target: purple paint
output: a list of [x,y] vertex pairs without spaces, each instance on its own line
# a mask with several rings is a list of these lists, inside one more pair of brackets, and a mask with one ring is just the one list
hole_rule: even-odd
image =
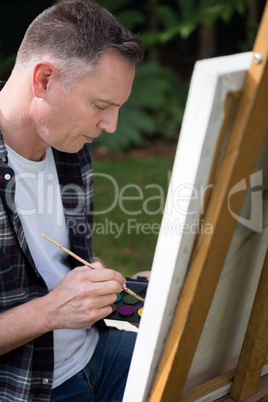
[[128,316],[134,313],[135,310],[133,306],[129,305],[125,305],[121,306],[118,310],[119,313],[124,316]]

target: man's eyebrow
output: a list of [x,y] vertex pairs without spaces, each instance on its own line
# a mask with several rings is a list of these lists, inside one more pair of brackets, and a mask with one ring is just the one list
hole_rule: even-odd
[[118,107],[122,107],[121,106],[120,104],[117,104],[109,100],[104,99],[100,98],[95,98],[94,100],[99,102],[106,103],[106,104]]

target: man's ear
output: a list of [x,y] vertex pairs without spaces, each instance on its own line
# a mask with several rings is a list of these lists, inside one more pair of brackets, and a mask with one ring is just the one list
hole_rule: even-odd
[[55,66],[48,62],[41,62],[37,64],[36,64],[33,71],[33,89],[34,95],[38,98],[44,98],[50,87],[52,82],[58,75],[58,71]]

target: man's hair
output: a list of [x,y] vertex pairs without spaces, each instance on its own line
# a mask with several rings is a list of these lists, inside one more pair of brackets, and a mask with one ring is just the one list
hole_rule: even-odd
[[144,51],[142,42],[139,36],[134,34],[129,30],[114,16],[107,10],[91,0],[65,0],[55,4],[41,13],[31,24],[27,30],[18,52],[15,66],[23,71],[33,65],[38,61],[48,61],[54,64],[58,69],[66,85],[69,85],[78,79],[93,72],[101,54],[105,51],[111,49],[115,49],[122,55],[132,63],[137,64],[142,60]]

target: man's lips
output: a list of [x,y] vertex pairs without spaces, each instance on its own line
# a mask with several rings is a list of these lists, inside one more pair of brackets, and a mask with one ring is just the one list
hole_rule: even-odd
[[84,135],[84,138],[87,140],[85,141],[89,143],[94,142],[92,141],[96,138],[95,137],[91,137]]
[[101,133],[100,131],[98,134],[93,137],[85,135],[84,136],[85,140],[86,138],[86,142],[90,143],[92,142],[97,138],[98,138]]

